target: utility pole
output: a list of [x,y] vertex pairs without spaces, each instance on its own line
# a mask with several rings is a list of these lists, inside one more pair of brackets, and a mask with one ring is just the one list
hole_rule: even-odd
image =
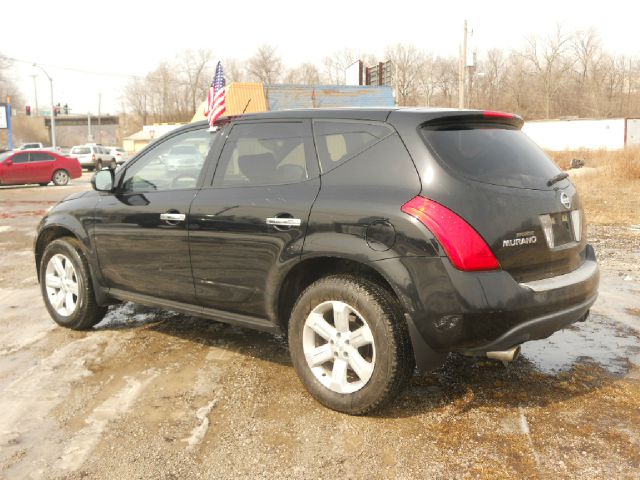
[[91,129],[91,114],[89,111],[87,115],[88,121],[88,126],[87,143],[91,143],[93,140]]
[[459,108],[465,108],[465,87],[466,83],[465,79],[466,69],[467,45],[467,21],[465,18],[464,23],[464,33],[463,42],[460,53],[459,66],[459,80],[458,84],[459,94]]
[[98,143],[102,145],[101,130],[101,93],[99,93],[98,96]]
[[41,69],[50,81],[51,108],[50,116],[51,124],[51,136],[52,146],[55,150],[56,146],[55,123],[54,103],[53,88],[53,81],[52,79],[43,67],[39,65],[34,63],[33,66]]
[[29,75],[33,78],[34,91],[35,107],[35,116],[38,116],[38,106],[37,87],[36,79],[37,75],[35,74],[31,74],[33,75]]

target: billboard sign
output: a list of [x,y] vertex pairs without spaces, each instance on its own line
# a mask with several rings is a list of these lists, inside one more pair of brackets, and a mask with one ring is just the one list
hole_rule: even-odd
[[7,108],[6,104],[0,104],[0,129],[7,129],[8,127],[7,114]]
[[362,84],[362,62],[359,60],[352,64],[347,67],[345,71],[345,75],[346,85],[352,85],[357,86]]

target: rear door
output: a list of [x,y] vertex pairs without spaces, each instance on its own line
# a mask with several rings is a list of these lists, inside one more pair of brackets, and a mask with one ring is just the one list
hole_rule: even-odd
[[520,282],[566,273],[578,267],[584,260],[585,237],[580,200],[574,187],[552,160],[516,126],[471,119],[423,126],[422,133],[424,140],[438,161],[456,178],[464,182],[444,193],[432,195],[432,186],[425,189],[423,195],[440,202],[461,216],[479,232],[491,248],[503,269],[508,271]]
[[50,154],[43,152],[31,152],[30,155],[29,162],[27,165],[27,173],[30,180],[37,183],[42,183],[51,181],[53,171],[55,163],[55,158]]
[[231,128],[217,165],[212,186],[201,190],[192,205],[190,213],[190,246],[197,300],[204,306],[262,318],[269,317],[268,299],[272,297],[278,284],[278,276],[284,266],[297,260],[301,253],[310,210],[320,188],[318,169],[309,121],[293,121],[238,123]]
[[94,238],[102,273],[108,287],[133,293],[151,296],[173,301],[191,304],[195,303],[195,294],[189,254],[188,235],[188,213],[190,205],[204,179],[204,163],[197,168],[168,170],[164,164],[173,146],[184,144],[191,145],[198,149],[205,158],[218,136],[209,132],[202,126],[174,134],[140,156],[127,167],[116,193],[102,195],[97,205],[95,216]]

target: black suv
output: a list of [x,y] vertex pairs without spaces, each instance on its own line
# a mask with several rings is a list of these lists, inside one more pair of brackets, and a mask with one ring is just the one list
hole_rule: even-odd
[[203,122],[185,126],[154,142],[117,172],[102,170],[93,177],[93,191],[72,195],[53,208],[40,223],[35,244],[35,257],[44,301],[55,322],[72,329],[88,329],[101,320],[109,305],[123,300],[174,310],[269,332],[287,332],[292,361],[303,384],[316,399],[332,409],[354,414],[367,413],[391,400],[409,379],[416,365],[423,370],[438,367],[448,351],[513,360],[522,342],[542,338],[586,316],[597,295],[599,273],[593,248],[586,243],[584,217],[575,187],[547,156],[521,132],[522,118],[499,112],[434,109],[339,109],[284,111],[225,118],[212,130]]

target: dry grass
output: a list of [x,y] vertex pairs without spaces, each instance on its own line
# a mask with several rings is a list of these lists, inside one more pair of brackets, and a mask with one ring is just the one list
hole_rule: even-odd
[[579,190],[587,218],[590,223],[605,225],[627,224],[640,224],[640,148],[635,147],[619,151],[579,151],[547,152],[563,170],[568,168],[573,158],[584,160],[586,168],[572,172],[572,180]]

